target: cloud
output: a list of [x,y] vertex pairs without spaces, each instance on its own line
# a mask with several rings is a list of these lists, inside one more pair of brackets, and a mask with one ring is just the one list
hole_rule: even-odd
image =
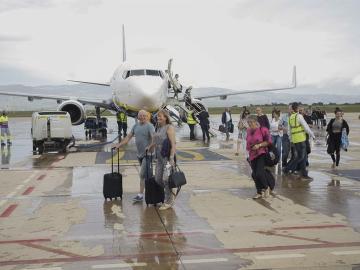
[[44,8],[53,6],[53,1],[49,0],[4,0],[0,1],[0,13],[16,10],[21,9],[34,8]]
[[135,54],[158,54],[166,52],[166,49],[162,48],[152,47],[144,47],[142,48],[136,49],[132,51]]
[[24,42],[29,41],[32,39],[28,36],[20,36],[10,35],[0,34],[0,42]]
[[8,65],[4,64],[0,64],[0,85],[15,84],[34,85],[49,84],[53,83],[53,81],[44,77],[44,76],[37,74],[34,71],[30,71],[26,69]]

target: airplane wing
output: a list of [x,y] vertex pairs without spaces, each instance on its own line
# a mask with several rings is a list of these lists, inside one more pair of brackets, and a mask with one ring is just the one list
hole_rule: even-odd
[[93,99],[78,97],[69,96],[51,95],[33,94],[29,93],[13,92],[6,92],[0,91],[0,95],[9,96],[22,97],[26,97],[30,101],[37,99],[41,100],[42,99],[55,100],[59,103],[60,103],[67,100],[75,100],[83,104],[84,105],[90,105],[97,106],[103,108],[109,109],[113,109],[112,104],[112,100]]
[[291,85],[287,87],[277,88],[262,89],[250,90],[245,90],[237,92],[231,92],[223,94],[211,95],[203,96],[199,96],[193,97],[200,100],[203,99],[219,97],[221,100],[225,100],[228,96],[239,95],[243,94],[256,93],[264,92],[277,91],[293,89],[297,87],[296,74],[296,66],[294,66],[293,71],[292,79],[292,83]]

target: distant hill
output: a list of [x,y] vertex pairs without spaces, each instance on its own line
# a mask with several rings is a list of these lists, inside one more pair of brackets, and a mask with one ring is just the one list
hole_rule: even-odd
[[[253,94],[247,94],[228,97],[225,101],[218,98],[206,99],[203,100],[208,107],[221,107],[238,105],[239,106],[253,104],[287,103],[295,101],[300,101],[304,103],[313,103],[317,102],[330,103],[351,103],[360,102],[360,87],[348,86],[340,88],[341,84],[335,83],[330,87],[329,85],[321,87],[311,86],[312,85],[300,86],[295,89],[284,91],[272,92]],[[0,91],[36,93],[45,94],[72,96],[89,97],[106,99],[111,96],[111,90],[107,87],[78,84],[70,85],[57,85],[33,87],[20,85],[0,85]],[[0,109],[24,111],[35,110],[45,110],[57,108],[58,104],[54,101],[46,100],[37,100],[30,102],[25,98],[0,96]],[[236,91],[231,89],[211,87],[202,88],[194,88],[192,93],[194,97],[204,95],[223,94]]]

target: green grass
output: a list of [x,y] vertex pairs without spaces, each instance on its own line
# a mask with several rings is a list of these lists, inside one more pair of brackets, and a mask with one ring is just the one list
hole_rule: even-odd
[[[313,108],[318,107],[322,110],[325,110],[328,114],[333,113],[336,107],[340,107],[344,112],[360,112],[360,102],[355,104],[333,104],[321,105],[313,104],[312,106]],[[247,106],[251,113],[255,113],[256,107],[260,106],[263,110],[264,113],[270,114],[274,107],[275,108],[280,109],[282,113],[288,111],[288,106],[284,104],[278,105],[271,105],[265,104],[267,105],[255,105]],[[8,113],[9,117],[31,117],[33,111],[9,111]],[[224,111],[224,107],[212,107],[208,109],[210,114],[220,114]],[[230,107],[232,114],[238,114],[242,111],[242,107],[233,106]],[[95,115],[95,111],[90,110],[86,112],[88,116]],[[102,116],[112,116],[113,114],[107,111],[102,114]],[[304,103],[304,107],[307,108],[310,106]]]

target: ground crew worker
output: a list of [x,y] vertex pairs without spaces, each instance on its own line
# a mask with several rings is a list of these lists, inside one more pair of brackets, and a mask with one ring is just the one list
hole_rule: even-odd
[[[124,139],[127,135],[127,116],[125,112],[121,111],[122,112],[118,112],[116,116],[117,117],[118,131],[119,139],[120,139],[122,135],[123,135]],[[123,130],[123,134],[122,133]]]
[[289,130],[290,140],[294,147],[294,158],[291,159],[288,164],[284,170],[285,174],[291,171],[293,172],[298,169],[301,177],[306,180],[312,180],[312,178],[308,176],[308,173],[306,169],[306,155],[307,157],[306,148],[306,133],[315,140],[315,136],[301,114],[299,112],[299,104],[295,101],[291,106],[293,111],[289,118]]
[[194,112],[191,110],[190,110],[187,115],[187,124],[189,125],[190,131],[190,140],[195,140],[196,138],[195,139],[195,134],[194,132],[195,126],[197,123],[198,122],[194,119],[196,119],[194,115]]
[[11,146],[10,133],[8,125],[8,117],[5,110],[4,112],[3,110],[1,117],[0,115],[0,119],[1,137],[1,146],[5,146],[5,140],[7,140],[7,144]]

